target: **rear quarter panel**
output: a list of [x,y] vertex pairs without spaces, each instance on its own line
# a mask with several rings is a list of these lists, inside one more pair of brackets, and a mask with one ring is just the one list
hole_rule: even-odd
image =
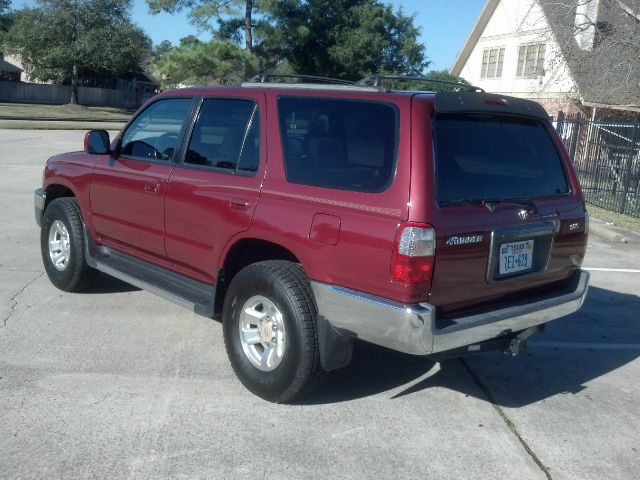
[[[390,280],[390,262],[397,226],[407,218],[411,148],[410,125],[410,96],[392,96],[381,94],[377,100],[396,104],[399,114],[399,137],[395,177],[388,189],[380,193],[367,193],[325,188],[289,183],[285,173],[278,120],[277,96],[286,92],[270,92],[267,98],[269,153],[267,172],[251,227],[243,236],[262,238],[279,244],[289,249],[301,262],[310,279],[346,287],[384,297],[411,301],[403,287],[393,284]],[[323,214],[319,218],[337,218],[339,229],[336,243],[332,234],[326,234],[327,243],[315,241],[324,238],[323,225],[312,227],[316,214]],[[371,95],[352,93],[344,98],[372,99]],[[294,95],[323,96],[317,92],[305,92],[295,91]],[[337,94],[331,93],[331,99]]]

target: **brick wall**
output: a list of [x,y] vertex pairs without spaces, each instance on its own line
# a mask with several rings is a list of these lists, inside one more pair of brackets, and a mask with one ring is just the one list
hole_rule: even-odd
[[551,97],[547,98],[531,98],[536,102],[540,103],[550,116],[556,118],[559,111],[563,111],[565,115],[572,115],[579,113],[586,116],[590,116],[591,110],[589,107],[583,107],[573,99],[566,97]]

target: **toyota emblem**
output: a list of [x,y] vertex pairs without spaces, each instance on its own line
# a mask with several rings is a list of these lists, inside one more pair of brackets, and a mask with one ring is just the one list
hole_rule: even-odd
[[529,211],[525,209],[522,209],[518,211],[518,217],[522,220],[526,220],[529,216]]

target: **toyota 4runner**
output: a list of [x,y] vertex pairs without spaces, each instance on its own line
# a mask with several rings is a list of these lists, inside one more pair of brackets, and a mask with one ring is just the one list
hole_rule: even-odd
[[356,83],[283,83],[266,74],[241,86],[178,89],[155,96],[138,111],[111,143],[107,131],[93,130],[86,134],[84,151],[53,156],[46,163],[42,187],[35,191],[35,215],[41,230],[41,252],[47,274],[54,286],[69,292],[90,288],[100,271],[160,295],[205,316],[222,318],[225,347],[236,375],[249,390],[271,402],[290,402],[310,392],[328,372],[350,363],[354,338],[410,354],[443,357],[500,349],[515,355],[524,341],[550,321],[579,310],[587,292],[589,274],[580,269],[587,242],[588,222],[580,187],[565,150],[541,106],[531,101],[486,93],[474,87],[451,93],[388,90],[379,76]]

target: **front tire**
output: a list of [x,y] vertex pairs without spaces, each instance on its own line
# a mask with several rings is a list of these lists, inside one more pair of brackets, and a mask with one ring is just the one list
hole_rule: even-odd
[[85,242],[82,216],[76,198],[71,197],[55,198],[47,207],[43,216],[41,232],[41,253],[46,273],[52,283],[61,290],[69,292],[81,291],[93,286],[100,273],[87,265],[85,257]]
[[250,265],[239,272],[234,278],[226,295],[223,311],[223,330],[226,349],[232,366],[237,376],[247,389],[263,399],[278,403],[292,402],[300,399],[317,387],[326,375],[320,363],[317,332],[315,320],[316,310],[308,280],[299,264],[285,261],[266,261]]

